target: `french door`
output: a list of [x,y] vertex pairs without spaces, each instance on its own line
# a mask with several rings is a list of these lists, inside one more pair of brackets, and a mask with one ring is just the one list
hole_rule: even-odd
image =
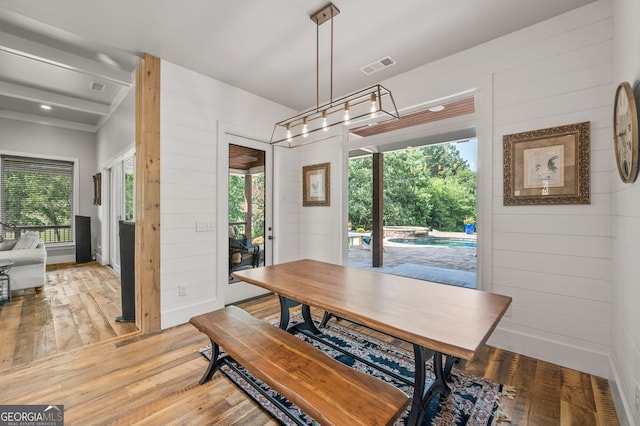
[[[220,267],[219,282],[224,284],[224,303],[228,304],[251,298],[268,292],[262,288],[230,278],[230,271],[272,264],[273,237],[272,222],[272,202],[273,196],[272,173],[272,147],[267,143],[236,135],[229,131],[221,130],[219,135],[223,139],[219,147],[219,166],[221,167],[219,193],[219,263]],[[237,260],[230,251],[231,228],[238,239],[256,252],[256,262],[252,261],[250,253],[246,261],[240,256]],[[244,187],[243,195],[236,194]],[[228,171],[223,179],[223,170]]]

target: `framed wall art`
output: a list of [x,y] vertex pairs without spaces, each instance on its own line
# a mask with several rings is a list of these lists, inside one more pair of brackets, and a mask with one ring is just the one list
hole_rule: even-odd
[[93,204],[96,205],[101,205],[101,173],[99,172],[94,175],[93,176],[93,181],[94,195]]
[[503,205],[538,205],[561,204],[590,204],[590,121],[574,124],[507,135],[503,136]]
[[330,206],[330,163],[303,166],[303,206]]

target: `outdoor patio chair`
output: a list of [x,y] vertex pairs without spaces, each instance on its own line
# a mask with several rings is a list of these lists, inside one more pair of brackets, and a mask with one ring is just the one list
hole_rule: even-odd
[[[362,247],[368,247],[370,251],[371,250],[371,246],[373,239],[372,233],[371,235],[364,237],[361,238],[362,243]],[[383,245],[383,251],[387,251],[386,250],[384,247],[384,243]]]
[[244,266],[254,268],[258,266],[260,261],[260,246],[249,243],[245,235],[236,233],[234,228],[230,226],[229,229],[229,273],[239,269]]

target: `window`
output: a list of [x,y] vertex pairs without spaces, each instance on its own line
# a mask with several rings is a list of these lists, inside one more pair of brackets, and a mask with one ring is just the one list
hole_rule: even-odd
[[0,221],[17,225],[15,231],[4,231],[4,237],[9,238],[18,238],[23,232],[33,231],[38,233],[40,238],[46,243],[73,242],[72,226],[74,191],[74,162],[3,155],[1,155],[1,171],[0,186],[1,198]]

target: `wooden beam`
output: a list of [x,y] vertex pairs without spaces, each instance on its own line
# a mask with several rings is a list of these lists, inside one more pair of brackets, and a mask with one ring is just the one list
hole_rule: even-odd
[[145,53],[140,62],[136,77],[136,213],[136,248],[135,257],[136,315],[136,324],[144,335],[161,330],[160,313],[160,59]]
[[383,223],[383,153],[373,153],[373,165],[372,169],[373,175],[373,189],[372,212],[373,227],[372,232],[373,241],[372,242],[372,264],[375,268],[383,266],[383,240],[384,236]]

